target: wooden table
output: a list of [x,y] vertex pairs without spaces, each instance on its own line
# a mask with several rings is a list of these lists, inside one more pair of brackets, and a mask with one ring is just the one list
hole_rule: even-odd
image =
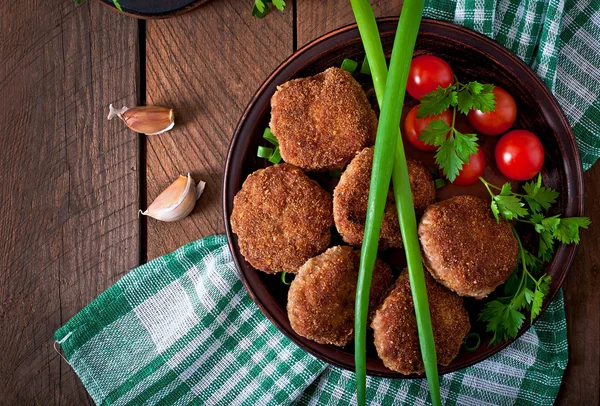
[[[279,62],[313,38],[354,20],[347,1],[290,0],[284,14],[276,12],[261,20],[250,17],[251,0],[214,1],[176,19],[141,22],[115,12],[93,0],[78,6],[74,0],[28,2],[3,1],[1,6],[0,67],[0,301],[0,405],[58,404],[79,405],[92,403],[78,377],[53,349],[52,335],[66,321],[135,266],[199,238],[224,231],[220,203],[224,158],[235,124],[254,91]],[[585,174],[587,214],[596,225],[584,233],[578,257],[565,285],[567,317],[570,346],[569,363],[558,403],[566,406],[599,404],[600,288],[600,251],[597,246],[600,236],[600,164]],[[169,224],[138,217],[138,212],[180,174],[188,173],[207,182],[206,193],[189,219]],[[139,136],[126,128],[119,120],[107,121],[108,103],[131,106],[149,103],[174,107],[178,125],[167,135],[152,137]],[[375,1],[376,15],[398,15],[401,1]]]

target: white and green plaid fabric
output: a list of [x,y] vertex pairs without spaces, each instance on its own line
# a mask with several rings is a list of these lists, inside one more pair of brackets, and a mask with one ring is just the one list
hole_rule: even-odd
[[[55,339],[60,343],[66,358],[98,405],[136,405],[149,404],[172,405],[317,405],[346,405],[355,402],[354,374],[328,365],[300,349],[267,320],[246,292],[238,277],[224,236],[213,236],[189,244],[172,253],[133,270],[74,317],[56,333]],[[441,377],[442,396],[446,405],[462,405],[553,404],[567,361],[567,341],[562,294],[529,331],[504,351],[475,366]],[[425,404],[428,390],[426,380],[399,380],[368,378],[368,393],[371,404]]]
[[[54,335],[68,360],[97,404],[135,405],[148,404],[175,405],[259,405],[312,404],[345,405],[355,402],[355,386],[353,374],[326,364],[303,351],[284,336],[266,319],[247,294],[237,275],[224,236],[214,236],[189,244],[176,251],[133,270],[70,320]],[[584,169],[590,168],[600,153],[600,0],[497,1],[489,0],[426,1],[425,16],[454,22],[481,32],[502,43],[534,68],[557,97],[572,125],[578,140]],[[562,292],[529,331],[500,353],[474,366],[441,377],[442,397],[445,405],[550,405],[554,403],[567,361],[567,341]],[[368,378],[368,397],[372,404],[428,405],[426,380],[398,380]]]

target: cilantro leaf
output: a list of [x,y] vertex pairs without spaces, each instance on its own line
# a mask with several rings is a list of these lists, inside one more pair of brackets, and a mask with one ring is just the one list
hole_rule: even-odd
[[467,163],[472,155],[476,154],[478,150],[478,146],[476,142],[478,139],[475,134],[463,134],[456,130],[454,130],[455,143],[455,147],[457,151],[457,154],[463,163]]
[[502,196],[508,196],[513,193],[512,192],[511,184],[508,182],[502,185],[501,191],[499,195]]
[[490,84],[486,84],[481,86],[481,91],[476,94],[471,93],[473,98],[472,109],[479,110],[484,112],[488,112],[494,110],[496,105],[495,96],[493,92],[494,86]]
[[557,228],[561,221],[558,217],[559,216],[553,216],[548,218],[544,218],[541,220],[541,224],[543,228],[543,229],[549,232],[555,232]]
[[[528,251],[524,249],[523,250],[523,255],[526,268],[531,272],[529,273],[538,273],[541,268],[541,262],[539,258]],[[521,261],[520,258],[519,261]]]
[[[477,153],[477,137],[473,134],[463,134],[454,129],[452,135],[446,139],[442,135],[445,130],[450,129],[450,127],[442,127],[440,123],[439,132],[436,133],[437,136],[436,141],[442,141],[435,156],[436,162],[447,178],[451,182],[455,180],[464,163],[468,162],[471,155]],[[433,141],[434,135],[430,134],[425,142],[428,140]]]
[[284,0],[255,0],[254,5],[252,11],[252,16],[259,18],[263,18],[270,10],[268,4],[270,3],[274,6],[280,11],[284,11],[286,4]]
[[254,5],[254,6],[259,12],[263,13],[266,11],[267,5],[265,0],[255,0]]
[[531,305],[533,303],[535,296],[534,292],[529,289],[530,288],[525,288],[524,291],[524,296],[527,304]]
[[552,233],[545,231],[540,232],[540,238],[538,252],[538,257],[541,261],[546,262],[552,259],[552,254],[554,250],[554,241]]
[[[263,8],[265,8],[265,11],[260,11],[259,7],[255,4],[253,7],[252,12],[252,16],[256,17],[260,19],[264,17],[267,14],[268,10],[267,11],[264,5]],[[262,1],[258,0],[257,0],[257,4],[264,4]]]
[[525,316],[515,308],[512,301],[505,303],[499,300],[493,300],[495,301],[488,302],[479,316],[479,320],[487,322],[486,331],[495,333],[490,345],[496,344],[503,339],[508,339],[515,336],[522,325],[525,318]]
[[437,115],[441,113],[452,105],[456,105],[458,101],[458,98],[456,90],[456,85],[452,84],[445,88],[439,86],[433,91],[423,96],[421,100],[417,114],[418,118]]
[[467,87],[469,92],[474,95],[478,95],[483,91],[484,87],[485,86],[476,81],[471,81],[465,86]]
[[492,111],[495,107],[495,96],[493,92],[494,85],[484,85],[476,81],[472,81],[463,86],[463,88],[458,92],[457,101],[457,107],[460,112],[466,114],[473,109],[484,111]]
[[494,216],[497,222],[501,221],[500,220],[499,216],[500,214],[500,210],[497,203],[492,198],[491,205],[491,209]]
[[452,136],[442,143],[439,147],[435,157],[436,162],[447,178],[452,182],[458,174],[463,164],[457,153],[455,143],[455,138]]
[[284,11],[286,4],[284,0],[272,0],[272,4],[280,11]]
[[460,112],[466,115],[471,109],[473,105],[473,96],[469,93],[471,92],[466,91],[462,90],[464,91],[459,92],[457,98],[457,107]]
[[516,293],[512,299],[512,304],[515,310],[527,309],[529,308],[528,304],[532,302],[534,296],[534,292],[530,289],[525,287]]
[[541,311],[544,297],[545,298],[549,291],[551,279],[551,275],[544,275],[536,282],[536,286],[531,305],[531,323],[533,323],[533,320],[538,316]]
[[513,195],[504,196],[502,195],[496,195],[492,198],[497,204],[500,212],[505,219],[510,220],[516,219],[527,215],[527,211],[524,207],[524,205],[519,198]]
[[[539,245],[536,255],[524,248],[515,227],[510,225],[518,243],[518,255],[517,268],[507,280],[504,286],[504,292],[506,296],[487,303],[479,318],[486,323],[487,332],[493,332],[492,344],[515,337],[523,323],[524,317],[523,313],[530,312],[530,323],[540,314],[544,300],[550,290],[551,276],[543,273],[538,277],[541,272],[542,264],[552,259],[555,241],[566,243],[579,243],[579,232],[581,228],[587,228],[591,223],[588,217],[560,218],[560,214],[546,217],[543,211],[550,208],[557,200],[558,194],[554,189],[543,187],[541,175],[536,182],[527,182],[523,187],[525,195],[512,192],[510,183],[505,183],[497,194],[491,190],[496,187],[483,179],[482,180],[492,198],[490,207],[493,215],[498,222],[501,215],[505,220],[515,220],[532,225],[539,236]],[[524,200],[531,210],[526,210]]]
[[578,244],[580,240],[579,232],[580,228],[587,228],[592,222],[586,217],[571,217],[567,218],[560,219],[553,234],[553,237],[564,243],[574,243]]
[[423,141],[426,145],[430,145],[439,146],[445,142],[448,134],[451,128],[443,119],[438,119],[431,122],[421,133],[419,140]]
[[538,175],[538,182],[528,182],[523,185],[523,188],[526,193],[524,197],[532,211],[537,212],[541,211],[542,209],[546,210],[551,207],[551,205],[555,203],[559,193],[552,189],[541,186],[541,175]]

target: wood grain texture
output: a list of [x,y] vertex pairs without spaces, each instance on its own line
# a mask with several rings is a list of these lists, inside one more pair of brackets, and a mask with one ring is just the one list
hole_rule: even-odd
[[[297,37],[298,47],[301,47],[310,41],[326,33],[342,26],[354,23],[355,21],[351,6],[347,0],[302,0],[297,2]],[[371,2],[376,17],[399,16],[402,4],[402,0],[377,0]]]
[[[0,404],[17,405],[93,404],[76,375],[52,349],[52,337],[56,329],[139,262],[138,177],[138,137],[117,121],[105,122],[107,103],[136,105],[138,71],[137,22],[90,0],[79,7],[71,0],[23,4],[1,0],[0,5],[0,208],[0,347],[3,353],[0,365]],[[189,172],[207,181],[207,191],[190,218],[172,225],[148,220],[148,258],[156,257],[194,239],[223,231],[220,203],[222,166],[227,146],[238,118],[259,84],[294,48],[293,20],[297,15],[296,40],[298,47],[326,32],[354,21],[346,0],[308,0],[289,2],[285,14],[274,13],[262,21],[250,17],[248,1],[215,1],[175,20],[147,22],[147,102],[174,106],[178,124],[173,132],[147,140],[147,198],[149,202],[180,173]],[[600,254],[596,246],[600,236],[600,165],[586,172],[586,207],[594,225],[584,233],[576,263],[564,286],[570,347],[569,364],[557,404],[599,404],[600,312],[599,282]],[[402,1],[373,1],[377,16],[398,15]]]
[[0,404],[14,405],[93,404],[73,370],[53,350],[53,334],[65,322],[138,262],[137,177],[138,146],[136,136],[117,121],[106,122],[107,106],[109,102],[136,104],[137,22],[109,10],[94,1],[78,6],[71,0],[52,2],[33,2],[24,7],[22,3],[3,1],[0,7],[0,18],[3,28],[0,32],[0,135],[0,208],[0,347],[3,353],[0,368]]
[[572,405],[600,405],[600,293],[600,254],[598,248],[600,236],[600,165],[596,165],[584,174],[585,188],[586,215],[591,218],[592,224],[589,229],[584,231],[577,256],[563,287],[565,299],[569,346],[569,361],[557,401],[557,405],[567,406]]
[[221,187],[226,151],[237,122],[254,92],[271,71],[293,51],[293,8],[290,1],[285,13],[274,12],[262,21],[251,16],[251,4],[244,0],[234,0],[229,2],[214,1],[176,19],[147,21],[147,58],[146,71],[148,104],[169,106],[175,109],[176,125],[172,131],[161,135],[147,137],[147,199],[149,203],[180,174],[191,173],[195,180],[201,179],[207,182],[204,194],[189,217],[176,223],[161,223],[152,219],[147,220],[147,257],[151,259],[171,251],[187,243],[208,235],[224,232],[221,208]]

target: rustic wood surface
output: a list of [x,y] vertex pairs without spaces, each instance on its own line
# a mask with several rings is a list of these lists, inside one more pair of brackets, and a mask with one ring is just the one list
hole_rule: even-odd
[[1,31],[0,106],[0,276],[0,404],[13,405],[83,404],[92,403],[75,373],[58,355],[53,348],[52,336],[61,325],[138,263],[138,138],[116,121],[106,122],[108,103],[134,105],[137,101],[137,22],[110,10],[93,0],[78,6],[71,0],[50,2],[42,1],[25,6],[18,2],[3,1],[0,10]]
[[[0,347],[3,353],[0,369],[0,405],[55,404],[80,405],[92,403],[79,379],[53,349],[52,337],[55,330],[131,268],[203,236],[223,232],[220,203],[222,170],[228,143],[238,119],[254,91],[283,59],[313,38],[353,21],[346,0],[315,0],[289,1],[285,14],[273,13],[263,20],[251,19],[247,0],[214,1],[176,19],[138,22],[91,1],[78,6],[71,0],[32,3],[25,10],[20,3],[1,1],[0,61],[0,208]],[[594,226],[584,234],[580,251],[565,286],[570,359],[558,404],[599,404],[600,294],[598,242],[600,227]],[[143,208],[180,174],[188,173],[207,182],[207,190],[190,218],[172,225],[138,217],[137,210]],[[108,103],[132,105],[144,102],[172,106],[176,111],[176,129],[160,137],[138,137],[117,121],[105,121]],[[600,225],[600,164],[585,174],[587,215]],[[402,1],[373,1],[377,16],[397,15]]]

